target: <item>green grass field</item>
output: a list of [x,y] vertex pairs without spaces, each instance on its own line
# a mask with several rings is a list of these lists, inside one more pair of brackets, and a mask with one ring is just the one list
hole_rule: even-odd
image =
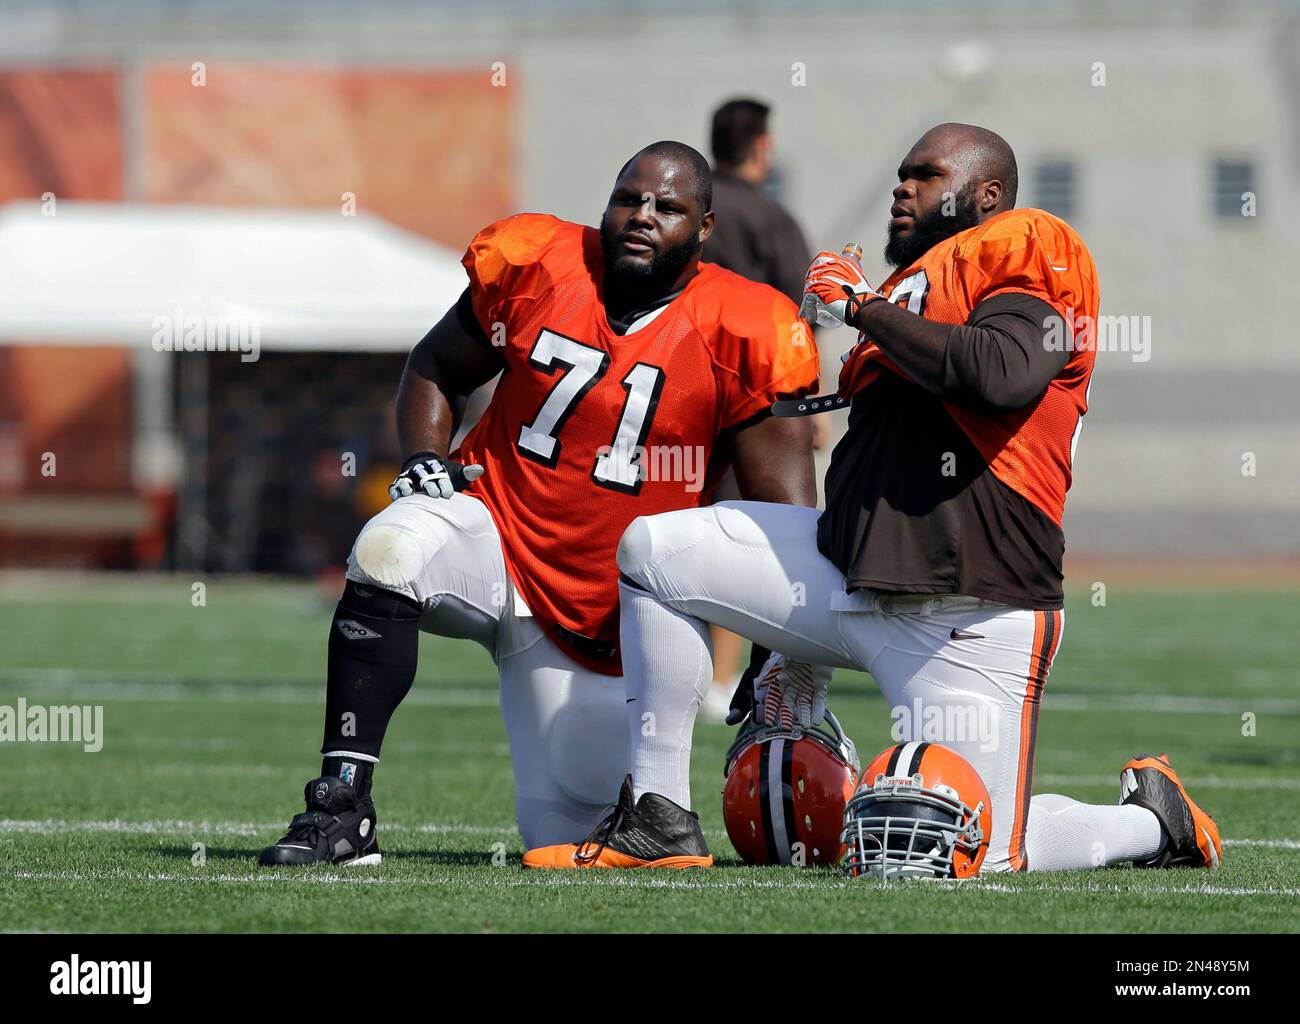
[[[375,791],[386,861],[376,869],[260,872],[253,859],[301,807],[301,787],[318,770],[326,630],[332,605],[306,585],[212,581],[204,607],[192,607],[190,580],[23,575],[0,579],[0,704],[103,704],[104,749],[89,754],[76,744],[0,743],[0,928],[21,931],[948,931],[955,918],[987,931],[1300,931],[1300,674],[1296,659],[1300,593],[1290,590],[1111,589],[1106,607],[1093,607],[1083,591],[1068,604],[1065,641],[1048,685],[1039,733],[1037,789],[1113,803],[1119,766],[1135,752],[1168,750],[1198,801],[1218,817],[1226,841],[1225,864],[1218,872],[1144,872],[1131,869],[984,879],[958,885],[852,882],[830,869],[749,869],[739,863],[724,834],[720,810],[721,760],[732,730],[716,725],[697,728],[692,790],[719,867],[695,872],[522,872],[512,814],[512,778],[489,657],[469,644],[424,637],[419,680],[390,728]],[[886,710],[868,677],[839,673],[831,701],[865,759],[889,742]],[[1254,714],[1254,736],[1242,735],[1245,714]]]

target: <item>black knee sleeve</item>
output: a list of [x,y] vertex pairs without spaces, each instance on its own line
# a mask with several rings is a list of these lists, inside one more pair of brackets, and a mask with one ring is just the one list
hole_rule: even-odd
[[417,667],[420,605],[411,599],[376,586],[348,581],[331,623],[328,644],[327,702],[322,753],[338,750],[354,751],[377,758],[390,717],[411,688]]

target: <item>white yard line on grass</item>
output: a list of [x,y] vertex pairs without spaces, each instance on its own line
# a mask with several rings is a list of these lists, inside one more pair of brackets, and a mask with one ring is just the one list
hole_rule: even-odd
[[[1300,790],[1300,778],[1284,776],[1273,778],[1232,778],[1216,776],[1184,776],[1184,782],[1192,791],[1199,788],[1237,790]],[[1048,787],[1089,786],[1118,786],[1118,774],[1096,775],[1086,775],[1035,773],[1035,792],[1048,791]]]
[[1204,885],[1192,888],[1133,888],[1112,884],[1085,884],[1047,885],[1040,887],[1027,886],[1023,887],[995,882],[985,882],[981,880],[971,883],[970,887],[975,890],[1022,895],[1045,895],[1061,893],[1099,895],[1146,896],[1248,896],[1291,897],[1300,896],[1300,888],[1266,888]]
[[[193,680],[188,682],[171,674],[152,680],[140,678],[140,673],[104,673],[96,671],[32,668],[0,668],[0,677],[11,687],[26,688],[28,698],[37,693],[74,694],[82,701],[173,702],[204,701],[243,704],[321,704],[323,691],[319,684],[279,683],[241,685]],[[444,707],[495,707],[498,703],[496,687],[486,685],[480,689],[414,688],[402,703]]]
[[[264,823],[169,820],[146,821],[45,819],[41,820],[0,819],[0,833],[58,834],[72,832],[91,832],[133,834],[173,834],[260,835],[284,830],[285,822]],[[516,825],[487,826],[451,823],[410,825],[382,823],[382,831],[394,833],[425,834],[514,835]]]
[[1221,713],[1239,715],[1245,711],[1286,715],[1300,715],[1300,701],[1282,698],[1245,696],[1228,698],[1176,695],[1142,694],[1093,694],[1074,692],[1053,693],[1050,688],[1044,691],[1043,706],[1044,711],[1097,711],[1118,710],[1192,714],[1208,714]]
[[[591,884],[639,888],[701,891],[740,889],[818,890],[847,889],[860,884],[845,878],[785,879],[718,877],[702,871],[687,877],[665,878],[642,872],[598,872],[584,879],[566,871],[522,874],[516,869],[491,884],[492,888],[570,887]],[[451,884],[447,879],[398,878],[370,873],[370,869],[357,869],[343,873],[305,873],[289,875],[270,872],[247,875],[221,874],[181,874],[131,871],[47,872],[18,871],[11,875],[18,881],[184,883],[246,885],[348,884],[443,888]],[[939,890],[1051,896],[1062,893],[1113,896],[1231,896],[1300,897],[1300,888],[1198,885],[1169,888],[1136,888],[1109,883],[1018,885],[982,880],[950,884],[917,882],[896,884],[904,891],[924,891],[924,887],[933,884]],[[881,893],[892,887],[875,885],[869,887]]]
[[[264,836],[284,828],[284,822],[231,822],[191,821],[178,819],[133,821],[118,819],[97,820],[93,819],[0,819],[0,833],[48,835],[82,832],[142,835],[193,835]],[[417,835],[450,835],[515,836],[515,827],[512,823],[492,826],[463,823],[433,823],[409,824],[385,822],[380,828],[387,833]],[[1282,839],[1228,838],[1223,841],[1226,846],[1253,847],[1273,849],[1300,850],[1300,839]],[[709,838],[720,840],[726,834],[721,830],[710,829],[705,831]]]
[[[195,700],[235,703],[320,704],[321,689],[317,683],[283,681],[244,685],[186,679],[170,672],[6,666],[0,669],[0,680],[35,691],[70,693],[124,701],[153,700],[169,702]],[[1043,703],[1047,711],[1077,711],[1086,712],[1122,710],[1188,714],[1235,714],[1247,712],[1300,716],[1300,701],[1285,698],[1244,696],[1228,698],[1151,694],[1108,694],[1054,691],[1047,690]],[[482,688],[415,688],[405,699],[407,703],[437,706],[494,706],[497,702],[496,687],[485,684]]]
[[[372,874],[375,868],[355,868],[343,873],[319,873],[309,870],[296,875],[268,871],[249,875],[218,874],[210,875],[196,874],[190,875],[135,871],[45,872],[15,871],[11,877],[21,881],[92,882],[143,882],[243,884],[256,885],[279,884],[354,884],[441,888],[455,884],[447,879],[403,878]],[[821,881],[813,879],[720,878],[709,880],[658,877],[654,874],[637,872],[625,875],[598,871],[600,884],[620,886],[629,885],[637,888],[706,890],[715,889],[822,889],[848,885],[848,879],[832,879]],[[568,871],[525,873],[517,866],[504,869],[511,874],[491,884],[491,888],[535,888],[539,886],[572,886],[587,884]]]

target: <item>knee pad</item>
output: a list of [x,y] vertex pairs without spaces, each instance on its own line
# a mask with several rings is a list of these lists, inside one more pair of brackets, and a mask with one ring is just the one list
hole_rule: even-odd
[[745,506],[751,503],[723,502],[710,507],[709,512],[718,535],[737,544],[758,549],[768,549],[772,544],[767,535],[746,510]]
[[[692,577],[702,548],[707,555],[710,544],[721,538],[713,507],[680,510],[634,519],[621,537],[616,557],[621,574],[627,582],[661,596],[678,590],[678,586]],[[744,520],[743,513],[734,513]]]
[[652,528],[646,517],[638,517],[632,521],[622,534],[616,553],[616,562],[621,573],[634,583],[643,587],[647,586],[646,570],[653,557],[654,547],[654,540]]
[[418,536],[403,527],[381,523],[365,527],[357,539],[352,557],[357,567],[374,581],[387,587],[408,588],[420,576],[429,558]]

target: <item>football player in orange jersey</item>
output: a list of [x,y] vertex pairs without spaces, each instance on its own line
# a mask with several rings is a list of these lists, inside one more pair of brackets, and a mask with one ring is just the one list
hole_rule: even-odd
[[[513,760],[518,825],[527,846],[554,843],[592,827],[631,767],[618,646],[617,541],[634,517],[697,505],[708,481],[729,459],[745,496],[766,501],[816,503],[808,423],[768,416],[772,401],[816,388],[818,359],[814,344],[793,303],[775,290],[699,260],[712,226],[710,168],[698,151],[667,141],[643,149],[621,169],[598,230],[543,215],[523,214],[492,224],[472,239],[463,261],[470,283],[458,303],[413,350],[400,384],[397,415],[405,464],[390,491],[393,502],[364,526],[351,553],[344,592],[329,630],[326,715],[321,774],[306,786],[307,809],[259,859],[264,866],[380,861],[370,783],[388,721],[415,679],[419,630],[478,641],[499,667],[501,704]],[[652,795],[642,807],[672,847],[660,858],[705,863],[707,852],[690,809]],[[468,394],[500,373],[501,379],[483,416],[456,453],[448,450]],[[694,706],[680,722],[660,724],[690,736]]]
[[[1088,330],[1096,321],[1099,291],[1091,255],[1073,228],[1041,210],[1015,208],[1017,175],[1014,155],[1004,139],[980,127],[945,123],[924,134],[899,165],[885,256],[897,270],[876,290],[850,256],[821,253],[807,273],[805,314],[859,328],[859,342],[845,357],[838,398],[851,403],[848,431],[835,450],[827,476],[825,512],[746,501],[637,519],[621,540],[623,653],[629,716],[666,717],[708,678],[707,622],[719,624],[791,658],[825,667],[776,681],[799,691],[780,700],[815,722],[833,665],[870,671],[890,706],[896,741],[943,743],[975,766],[992,797],[992,831],[984,871],[1086,868],[1129,860],[1148,866],[1217,866],[1222,848],[1214,821],[1194,804],[1165,757],[1138,756],[1122,768],[1119,806],[1089,806],[1058,795],[1031,796],[1037,720],[1042,692],[1063,631],[1062,512],[1095,353]],[[586,840],[527,853],[524,864],[551,867],[621,866],[639,817],[627,798]],[[633,734],[634,798],[655,792],[686,800],[689,738]]]

